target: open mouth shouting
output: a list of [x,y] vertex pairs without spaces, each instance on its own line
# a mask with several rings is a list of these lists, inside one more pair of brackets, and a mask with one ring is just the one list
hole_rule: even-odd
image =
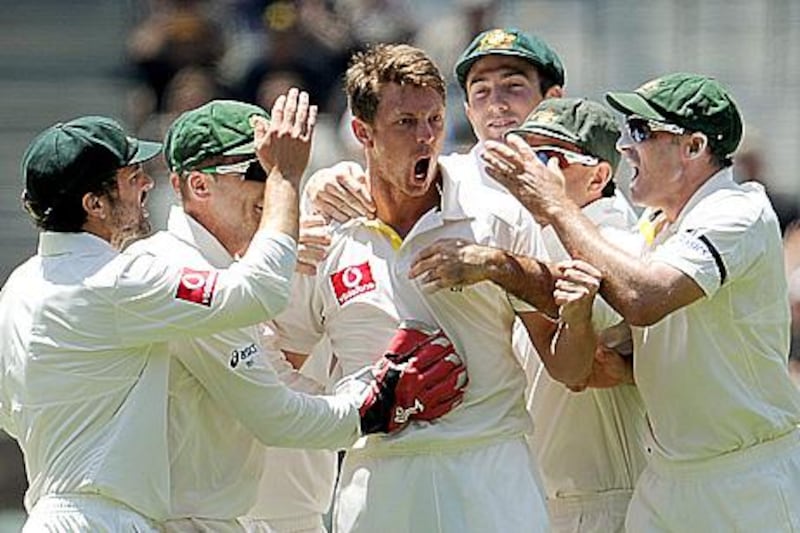
[[423,181],[427,179],[429,172],[431,161],[431,156],[426,156],[417,160],[414,166],[414,176],[415,180],[419,181]]
[[148,191],[145,189],[143,189],[140,198],[140,205],[143,217],[145,218],[149,218],[149,212],[147,208],[146,202],[147,202]]

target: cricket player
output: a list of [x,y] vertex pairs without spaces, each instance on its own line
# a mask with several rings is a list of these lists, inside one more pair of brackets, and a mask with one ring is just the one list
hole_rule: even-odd
[[[318,265],[316,277],[297,277],[289,309],[275,320],[285,351],[304,354],[324,335],[330,338],[334,354],[346,375],[371,358],[374,344],[383,344],[400,319],[411,318],[443,327],[470,369],[470,383],[463,404],[434,424],[416,424],[402,435],[385,439],[368,438],[346,453],[334,506],[334,531],[434,531],[547,531],[548,522],[533,460],[523,439],[531,424],[524,405],[525,378],[511,350],[511,329],[518,313],[524,320],[534,313],[533,308],[511,297],[496,284],[483,283],[453,290],[428,292],[433,279],[413,273],[420,252],[441,238],[464,239],[504,249],[528,258],[543,257],[539,226],[508,196],[477,181],[453,180],[450,167],[437,161],[443,140],[444,82],[435,66],[422,51],[405,45],[380,45],[355,56],[345,78],[353,119],[352,128],[366,151],[368,183],[377,208],[377,219],[356,218],[335,227],[329,255]],[[566,381],[583,379],[591,368],[591,356],[585,361],[560,360],[561,368],[551,369]],[[551,300],[552,282],[539,280],[539,293]]]
[[[575,393],[550,377],[539,362],[539,356],[531,350],[526,351],[524,368],[532,373],[527,405],[535,424],[530,444],[541,468],[553,532],[624,532],[625,516],[635,483],[645,466],[645,415],[642,400],[632,380],[632,360],[629,326],[616,323],[622,319],[601,300],[596,299],[593,327],[602,343],[626,352],[626,358],[609,349],[596,358],[594,375],[588,389]],[[522,126],[510,130],[524,139],[540,160],[556,159],[565,179],[566,194],[609,241],[638,254],[642,245],[636,226],[636,218],[628,202],[615,188],[613,176],[621,157],[614,146],[621,132],[612,113],[599,103],[579,98],[555,98],[542,101]],[[545,246],[552,262],[570,259],[550,225],[542,230]],[[623,371],[624,381],[609,371],[609,367]]]
[[[25,180],[24,204],[41,231],[38,254],[14,271],[0,295],[0,327],[7,345],[0,353],[0,425],[19,441],[25,458],[29,487],[24,500],[29,516],[23,531],[157,531],[171,513],[168,423],[169,340],[219,332],[271,317],[286,304],[286,290],[294,267],[297,230],[297,185],[305,165],[287,165],[287,155],[310,140],[313,122],[289,131],[284,123],[270,131],[256,124],[257,145],[269,144],[274,157],[255,234],[241,261],[227,269],[194,269],[186,263],[171,266],[149,253],[118,252],[116,247],[149,231],[145,201],[153,180],[142,170],[142,163],[160,153],[161,145],[132,139],[111,119],[89,116],[54,125],[36,137],[25,152],[22,169]],[[398,360],[376,367],[376,380],[365,379],[367,391],[353,385],[354,394],[335,398],[295,398],[318,417],[319,431],[344,442],[355,440],[361,432],[379,430],[387,404],[378,395],[402,390],[409,364]],[[393,398],[402,404],[415,398]]]
[[800,511],[794,503],[800,498],[800,399],[786,372],[786,359],[789,343],[789,312],[778,221],[762,187],[755,183],[736,184],[730,168],[731,156],[741,140],[743,121],[733,97],[718,81],[698,74],[676,73],[657,78],[628,93],[607,93],[607,101],[626,116],[626,124],[617,146],[635,171],[630,189],[634,201],[647,206],[648,248],[640,259],[607,241],[564,191],[564,177],[553,160],[545,167],[521,139],[510,135],[508,145],[487,142],[488,170],[540,217],[551,223],[568,252],[595,266],[602,277],[601,294],[633,327],[635,378],[647,410],[652,454],[635,490],[626,519],[627,531],[795,531],[800,525]]
[[[335,422],[316,416],[314,405],[303,395],[292,393],[278,382],[277,362],[287,365],[275,348],[262,342],[261,325],[171,343],[169,424],[170,466],[172,514],[165,524],[168,531],[272,531],[268,523],[238,521],[252,505],[262,472],[271,466],[264,463],[263,444],[286,447],[339,448],[353,444],[330,431]],[[268,120],[267,114],[257,106],[221,99],[184,113],[171,125],[164,143],[172,184],[182,204],[171,209],[167,230],[135,244],[133,250],[171,258],[174,262],[188,263],[197,270],[229,267],[247,248],[255,232],[258,217],[263,207],[263,191],[267,177],[257,156],[275,165],[272,144],[266,153],[257,153],[253,141],[253,117]],[[307,94],[292,90],[276,102],[270,128],[281,128],[280,119],[293,128],[306,113]],[[311,143],[305,142],[285,152],[288,167],[305,167]],[[434,402],[424,398],[429,414],[437,411]],[[447,396],[457,402],[458,390]],[[291,376],[295,383],[304,379],[299,376]]]
[[[569,177],[569,193],[608,238],[637,252],[641,247],[640,239],[630,231],[636,219],[626,199],[615,190],[612,178],[620,158],[614,145],[620,133],[613,118],[602,106],[585,100],[559,98],[563,93],[564,73],[561,61],[548,45],[535,36],[511,29],[486,31],[475,38],[457,63],[456,74],[465,92],[465,109],[479,142],[467,155],[452,154],[439,159],[461,167],[454,177],[498,185],[485,173],[483,160],[479,158],[484,140],[501,140],[509,130],[521,133],[523,119],[536,107],[536,121],[525,123],[534,130],[524,135],[529,142],[552,149],[539,151],[543,157],[555,155]],[[591,385],[602,385],[602,390],[593,387],[582,394],[574,394],[548,375],[530,342],[525,328],[517,327],[514,333],[515,350],[528,377],[527,406],[535,422],[531,443],[542,471],[554,531],[620,531],[636,479],[644,467],[643,407],[632,381],[632,360],[610,350],[599,351]],[[306,191],[316,208],[339,221],[358,216],[373,216],[374,206],[359,167],[347,163],[312,176]],[[440,242],[431,257],[438,288],[447,289],[489,280],[508,255],[506,251],[480,246],[466,240]],[[552,261],[568,259],[552,228],[543,230],[545,248]],[[616,346],[630,338],[627,326],[604,332],[605,340]],[[595,318],[598,332],[622,319],[603,305],[604,319]],[[495,282],[506,284],[508,280],[495,277]],[[522,266],[525,258],[517,258]]]

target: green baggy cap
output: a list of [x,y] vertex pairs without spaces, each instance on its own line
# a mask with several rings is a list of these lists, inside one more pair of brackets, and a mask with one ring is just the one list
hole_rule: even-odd
[[170,126],[164,141],[164,151],[168,167],[171,171],[180,172],[193,169],[203,161],[213,157],[228,155],[253,154],[253,129],[250,123],[250,118],[255,115],[269,119],[268,113],[258,106],[231,100],[215,100],[182,114]]
[[534,35],[526,33],[514,28],[488,30],[479,34],[464,51],[456,63],[455,70],[456,77],[462,89],[466,90],[466,80],[470,69],[477,60],[488,55],[501,55],[516,56],[524,59],[535,65],[543,74],[553,79],[557,85],[563,86],[565,81],[565,72],[562,62],[556,53],[545,41]]
[[635,115],[648,119],[678,125],[688,130],[706,133],[711,145],[717,147],[721,154],[727,156],[734,152],[740,143],[743,131],[743,121],[739,110],[733,98],[718,81],[710,77],[689,73],[674,73],[657,78],[642,85],[633,92],[608,92],[605,97],[611,106],[626,115]]
[[580,98],[550,98],[542,101],[520,127],[513,129],[508,133],[525,134],[537,134],[571,143],[585,153],[607,162],[616,170],[621,157],[615,146],[620,134],[620,129],[611,111],[600,103]]
[[24,153],[22,163],[22,172],[25,182],[27,196],[45,209],[64,195],[88,191],[108,179],[120,168],[149,160],[160,153],[162,147],[160,143],[140,140],[126,135],[121,125],[111,118],[100,116],[84,116],[65,123],[57,123],[36,136]]

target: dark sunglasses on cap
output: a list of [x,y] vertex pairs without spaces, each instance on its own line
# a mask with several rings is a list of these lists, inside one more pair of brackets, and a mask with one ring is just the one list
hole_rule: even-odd
[[626,121],[625,126],[631,140],[638,144],[651,138],[654,132],[665,132],[677,135],[682,135],[686,133],[686,129],[676,125],[656,121],[634,116],[630,116]]
[[199,169],[201,172],[213,174],[239,174],[242,180],[261,182],[266,182],[267,178],[267,174],[256,157],[236,163],[212,166]]
[[546,165],[551,158],[557,158],[560,167],[563,168],[573,164],[578,164],[588,166],[595,166],[599,164],[599,159],[593,156],[576,152],[555,146],[533,146],[532,149],[539,160]]

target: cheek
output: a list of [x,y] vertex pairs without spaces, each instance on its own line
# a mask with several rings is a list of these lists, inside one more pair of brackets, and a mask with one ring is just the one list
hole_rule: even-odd
[[509,98],[510,106],[513,109],[519,114],[525,117],[530,114],[533,110],[543,99],[536,93],[532,90],[513,93]]

